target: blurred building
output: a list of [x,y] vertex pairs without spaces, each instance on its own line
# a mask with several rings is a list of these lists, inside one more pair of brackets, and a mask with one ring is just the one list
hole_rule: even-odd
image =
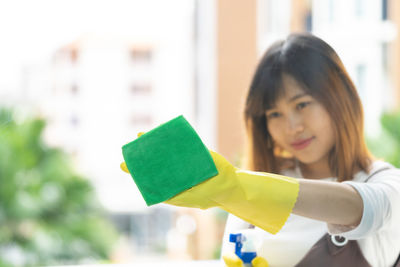
[[[355,83],[364,106],[365,114],[365,129],[368,136],[375,137],[380,133],[380,117],[383,112],[393,110],[400,106],[400,78],[397,73],[400,68],[400,1],[392,0],[261,0],[248,1],[242,6],[236,1],[218,0],[217,25],[218,32],[217,47],[218,72],[217,81],[218,86],[217,109],[217,142],[219,151],[235,162],[242,155],[245,142],[245,134],[243,130],[243,113],[244,97],[250,84],[251,77],[258,60],[265,51],[274,41],[285,38],[290,32],[310,32],[325,40],[337,51],[349,73]],[[232,35],[230,41],[223,38],[228,34]],[[226,97],[231,92],[239,97],[232,96]],[[232,65],[236,65],[237,69],[233,69]],[[244,16],[239,16],[242,11]]]
[[389,10],[395,1],[382,0],[368,1],[358,1],[360,0],[346,1],[342,0],[338,1],[324,0],[326,1],[313,1],[312,10],[313,26],[312,30],[314,34],[321,37],[334,47],[343,61],[350,75],[355,83],[364,106],[366,129],[367,134],[374,136],[378,134],[380,129],[380,117],[383,111],[394,108],[397,104],[397,92],[400,88],[396,88],[395,82],[390,72],[390,66],[392,58],[390,48],[397,38],[397,29],[400,25],[396,25],[395,21],[389,17]]
[[[132,11],[131,27],[127,27],[122,33],[120,28],[111,33],[105,32],[84,34],[61,45],[52,52],[50,61],[32,64],[23,73],[22,95],[24,103],[31,104],[47,118],[46,139],[52,145],[60,147],[72,154],[80,172],[93,180],[100,200],[121,232],[127,236],[131,254],[140,257],[152,254],[161,256],[167,252],[176,257],[184,255],[188,258],[210,258],[220,241],[215,224],[215,212],[204,212],[199,216],[192,212],[187,216],[179,209],[161,205],[147,207],[131,177],[120,170],[119,166],[123,159],[120,147],[136,138],[138,132],[147,131],[181,114],[193,125],[209,148],[215,148],[215,70],[214,31],[213,1],[175,0],[167,2],[158,1],[156,6],[144,8],[138,0],[129,5]],[[184,230],[178,223],[183,215],[195,221],[195,232]],[[167,248],[174,242],[167,242],[168,236],[187,241],[184,247]]]

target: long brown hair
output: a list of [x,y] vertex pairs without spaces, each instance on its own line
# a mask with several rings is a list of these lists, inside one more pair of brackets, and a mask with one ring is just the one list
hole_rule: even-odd
[[308,93],[323,105],[330,115],[333,122],[335,134],[335,145],[329,153],[329,165],[332,173],[336,175],[339,181],[351,180],[357,170],[368,171],[371,163],[371,157],[364,140],[363,108],[355,87],[348,74],[342,62],[334,50],[324,41],[310,34],[290,34],[286,40],[276,42],[266,51],[259,63],[252,80],[248,94],[244,112],[248,138],[248,167],[256,171],[262,171],[278,173],[282,168],[283,157],[278,151],[267,129],[267,119],[265,115],[265,110],[271,107],[283,93],[282,78],[283,74],[287,74],[294,78],[304,89]]

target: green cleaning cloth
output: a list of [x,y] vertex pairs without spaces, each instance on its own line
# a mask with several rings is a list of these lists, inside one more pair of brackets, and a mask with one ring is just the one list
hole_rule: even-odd
[[123,146],[122,151],[126,165],[148,206],[162,202],[218,174],[216,167],[209,152],[195,131],[182,115],[171,120],[144,134],[135,140]]

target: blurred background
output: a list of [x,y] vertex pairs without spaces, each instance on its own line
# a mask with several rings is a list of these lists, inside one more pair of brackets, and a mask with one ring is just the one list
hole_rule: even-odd
[[219,209],[199,210],[170,207],[163,204],[147,207],[131,178],[120,170],[119,165],[123,160],[120,147],[136,138],[138,132],[147,131],[181,114],[192,124],[208,147],[218,151],[236,165],[240,165],[245,143],[245,135],[242,111],[251,76],[261,55],[272,42],[284,38],[291,32],[310,32],[324,39],[337,51],[358,88],[365,110],[365,129],[369,147],[376,156],[400,167],[400,74],[400,2],[394,0],[89,0],[0,0],[0,266],[52,266],[72,264],[130,264],[144,266],[195,265],[197,261],[217,266],[224,227],[227,214]]

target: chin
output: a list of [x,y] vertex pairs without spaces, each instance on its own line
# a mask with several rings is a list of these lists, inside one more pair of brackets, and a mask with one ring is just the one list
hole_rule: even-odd
[[295,155],[295,158],[303,164],[310,164],[318,162],[321,158],[322,157],[318,157],[314,156],[315,157],[309,156],[300,156],[296,157]]

